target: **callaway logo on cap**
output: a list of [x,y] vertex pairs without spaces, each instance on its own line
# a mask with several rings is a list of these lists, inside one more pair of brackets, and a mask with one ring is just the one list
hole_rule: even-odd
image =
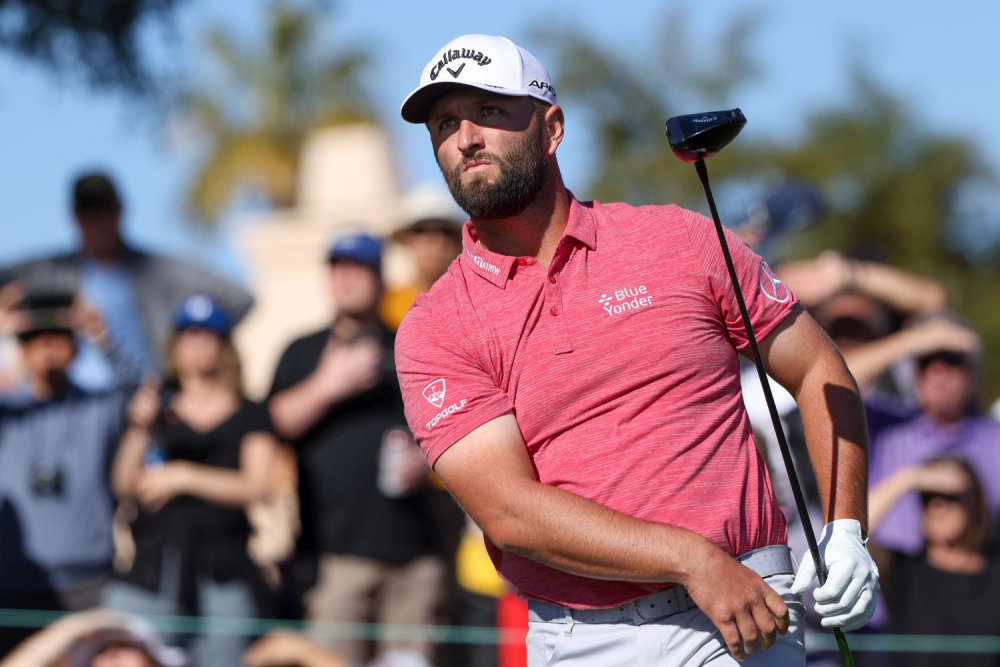
[[557,103],[555,91],[549,76],[538,60],[530,53],[504,37],[473,34],[459,37],[446,44],[424,68],[419,85],[405,100],[401,109],[403,120],[419,124],[427,122],[429,110],[440,97],[465,85],[511,96],[530,96],[552,104]]

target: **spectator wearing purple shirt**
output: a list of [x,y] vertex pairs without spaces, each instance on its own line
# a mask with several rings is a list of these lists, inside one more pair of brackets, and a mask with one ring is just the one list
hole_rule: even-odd
[[[982,480],[988,505],[995,514],[1000,510],[1000,424],[977,411],[976,405],[979,369],[978,355],[972,353],[959,353],[952,351],[939,351],[919,358],[917,386],[921,408],[920,415],[902,424],[886,429],[873,444],[870,468],[870,484],[875,485],[900,468],[921,464],[938,455],[947,454],[958,456],[969,462]],[[922,549],[920,501],[916,493],[907,493],[887,515],[872,537],[874,543],[898,552],[916,554]]]

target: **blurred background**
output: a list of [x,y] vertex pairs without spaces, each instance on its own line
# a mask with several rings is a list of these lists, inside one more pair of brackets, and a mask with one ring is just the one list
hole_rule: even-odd
[[[567,116],[567,133],[559,157],[567,184],[578,198],[646,204],[675,203],[708,213],[693,170],[670,156],[662,127],[669,116],[739,106],[750,121],[740,137],[710,168],[723,219],[764,256],[810,307],[853,289],[878,302],[878,316],[846,307],[827,314],[827,323],[861,322],[869,341],[902,331],[939,310],[976,341],[942,330],[891,351],[870,369],[872,383],[888,373],[893,397],[920,403],[917,379],[934,351],[975,356],[975,413],[986,415],[1000,396],[1000,129],[995,120],[1000,94],[993,68],[1000,59],[1000,5],[963,0],[932,8],[904,2],[799,3],[792,0],[636,3],[631,6],[598,2],[398,3],[321,0],[78,0],[0,0],[0,155],[3,159],[0,266],[72,251],[81,244],[74,218],[74,180],[95,170],[111,176],[120,205],[124,235],[136,248],[193,263],[254,295],[256,302],[232,336],[242,360],[245,395],[259,401],[277,390],[275,370],[290,341],[329,322],[338,305],[324,278],[332,237],[361,231],[385,240],[383,275],[389,291],[421,283],[421,264],[400,234],[419,219],[462,218],[449,204],[424,128],[403,123],[397,110],[437,48],[458,34],[478,32],[508,36],[546,63]],[[481,664],[442,650],[435,664]],[[1000,481],[1000,459],[993,458],[977,474]],[[18,353],[8,344],[0,359],[13,367]],[[287,466],[293,497],[296,464],[292,456]],[[454,546],[442,548],[444,561],[454,560]],[[416,210],[434,199],[434,215]],[[281,547],[264,561],[283,562]],[[461,624],[457,610],[442,622]],[[993,430],[985,439],[1000,448]]]
[[[559,7],[513,1],[500,10],[472,7],[449,11],[412,4],[190,0],[61,3],[8,0],[1,9],[0,137],[9,172],[0,184],[5,219],[0,258],[4,262],[74,244],[74,230],[68,223],[68,185],[74,173],[98,166],[117,174],[128,207],[127,228],[138,243],[202,259],[231,275],[254,281],[254,261],[243,246],[260,215],[314,205],[338,180],[308,173],[325,167],[301,161],[319,130],[366,120],[380,128],[385,155],[372,174],[389,193],[423,182],[441,182],[424,132],[400,120],[397,106],[418,80],[420,68],[438,44],[466,31],[502,34],[529,45],[552,71],[569,122],[561,160],[570,186],[579,197],[650,203],[673,201],[704,210],[690,173],[666,155],[662,127],[668,115],[740,105],[750,121],[747,130],[713,169],[725,221],[733,222],[765,191],[788,178],[809,178],[830,202],[824,221],[796,239],[792,254],[830,247],[929,273],[953,290],[955,301],[979,325],[993,359],[1000,344],[1000,318],[994,305],[1000,235],[996,180],[1000,161],[1000,130],[994,120],[998,92],[989,73],[1000,48],[989,32],[997,9],[988,3],[961,0],[933,13],[902,2],[847,2],[815,8],[789,1],[762,3],[721,0],[708,9],[693,3],[641,4],[622,9],[585,2]],[[989,395],[1000,394],[1000,380],[989,379]]]

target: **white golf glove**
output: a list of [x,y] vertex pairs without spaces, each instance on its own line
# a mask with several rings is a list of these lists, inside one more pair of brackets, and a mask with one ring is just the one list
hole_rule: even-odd
[[[856,520],[845,519],[834,521],[824,526],[820,536],[819,551],[828,573],[826,584],[814,591],[813,596],[816,601],[814,609],[822,617],[821,624],[828,628],[840,628],[844,631],[856,630],[866,624],[874,614],[879,590],[878,569],[868,553],[862,536],[860,523]],[[803,556],[791,589],[792,593],[799,594],[808,589],[817,576],[812,556],[808,550]]]

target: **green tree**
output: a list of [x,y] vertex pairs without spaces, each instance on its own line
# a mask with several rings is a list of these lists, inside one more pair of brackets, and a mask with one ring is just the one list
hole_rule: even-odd
[[259,49],[245,49],[221,28],[210,31],[205,42],[210,61],[221,69],[223,83],[207,82],[196,88],[179,91],[178,98],[181,112],[194,118],[206,136],[210,147],[189,192],[187,206],[194,218],[209,223],[216,221],[234,195],[248,188],[265,197],[272,205],[287,206],[294,202],[300,152],[307,134],[322,126],[373,120],[375,115],[360,76],[369,59],[362,51],[344,49],[334,57],[318,58],[315,50],[322,14],[316,10],[278,3],[271,7],[266,43]]
[[[665,137],[664,122],[670,116],[707,108],[725,108],[739,87],[754,79],[760,71],[750,54],[750,42],[759,23],[750,12],[736,17],[711,43],[722,45],[711,59],[693,46],[687,36],[687,12],[677,8],[666,14],[649,48],[636,44],[634,50],[614,52],[601,48],[593,38],[565,28],[557,37],[539,35],[538,42],[560,45],[554,57],[557,90],[561,100],[572,102],[567,108],[571,116],[583,113],[592,131],[597,150],[593,178],[587,190],[595,199],[643,204],[671,201],[696,208],[702,196],[690,167],[671,158]],[[725,164],[712,165],[713,178],[749,172],[750,154],[742,140],[727,148]]]
[[151,78],[145,61],[137,45],[140,28],[152,19],[166,20],[183,0],[0,0],[0,47],[20,57],[48,68],[58,74],[81,74],[90,85],[96,88],[123,90],[134,94],[148,92]]
[[[938,279],[949,289],[953,305],[971,318],[986,341],[987,360],[1000,358],[1000,261],[1000,229],[996,214],[970,214],[966,203],[971,185],[995,193],[998,179],[968,139],[931,133],[908,113],[908,107],[856,67],[849,96],[841,105],[806,116],[802,131],[791,140],[747,132],[710,164],[717,194],[732,183],[751,184],[762,190],[789,180],[811,180],[825,195],[831,210],[822,223],[794,238],[790,252],[802,258],[832,248],[849,255],[881,260]],[[722,55],[704,65],[702,53],[684,41],[685,16],[676,12],[666,15],[658,44],[649,50],[637,48],[627,57],[598,48],[593,40],[571,32],[563,35],[555,69],[560,98],[568,101],[573,114],[583,110],[594,128],[595,172],[586,194],[601,200],[625,200],[635,204],[673,202],[704,210],[703,194],[692,169],[670,156],[662,125],[668,116],[680,113],[735,106],[734,94],[758,72],[747,46],[756,26],[748,16],[736,19],[711,43],[724,45]],[[991,399],[1000,394],[1000,372],[986,373],[986,391]]]

